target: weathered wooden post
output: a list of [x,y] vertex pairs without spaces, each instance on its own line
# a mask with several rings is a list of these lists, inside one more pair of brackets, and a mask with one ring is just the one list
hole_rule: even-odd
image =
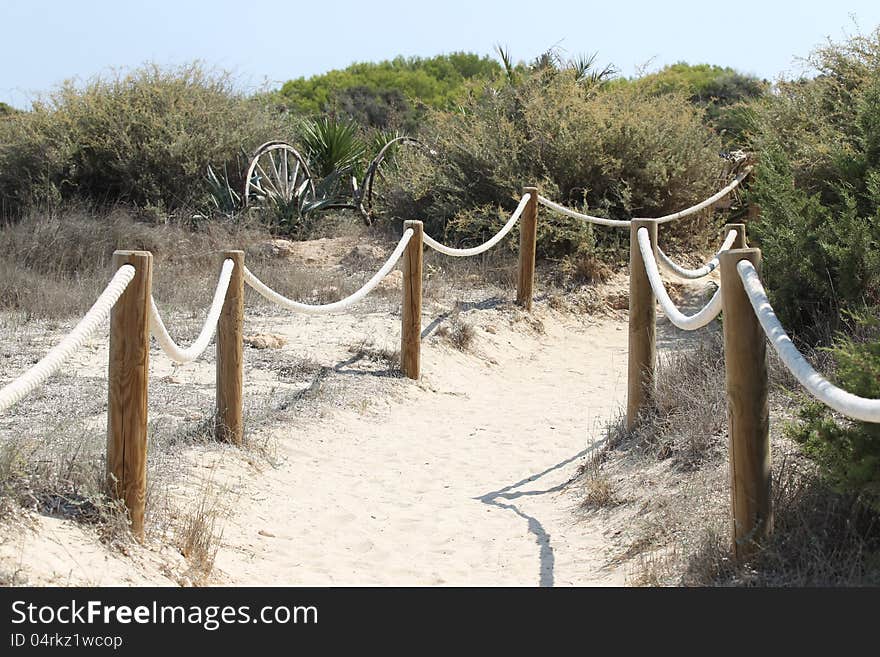
[[119,250],[113,254],[113,265],[116,270],[128,263],[136,269],[136,274],[111,311],[108,380],[107,467],[108,484],[111,494],[124,502],[130,514],[131,530],[136,537],[143,539],[146,491],[147,435],[147,402],[149,357],[152,256],[149,252]]
[[234,266],[217,327],[216,358],[216,412],[215,435],[217,439],[235,444],[241,444],[243,440],[243,412],[242,399],[243,375],[244,257],[244,252],[239,250],[229,250],[222,253],[220,265],[228,259],[233,260]]
[[626,425],[629,430],[636,425],[640,412],[652,402],[655,371],[656,351],[656,317],[655,298],[646,272],[637,237],[639,228],[646,228],[656,258],[658,229],[656,220],[646,219],[632,219],[631,224],[628,356],[628,384]]
[[423,223],[419,221],[404,221],[404,231],[411,228],[413,232],[403,256],[403,295],[401,345],[401,369],[406,376],[412,379],[418,379],[420,374],[421,313],[422,303],[423,236]]
[[759,249],[736,249],[720,254],[724,349],[728,406],[731,497],[732,536],[734,556],[740,560],[747,558],[772,530],[771,485],[769,433],[768,378],[765,335],[746,293],[736,266],[740,260],[749,260],[760,273],[761,255]]
[[517,304],[523,306],[527,311],[531,311],[532,307],[534,292],[535,262],[536,256],[538,192],[537,187],[525,187],[522,193],[531,195],[520,218],[520,245],[517,296]]
[[746,233],[746,227],[744,223],[729,223],[724,226],[724,238],[732,230],[737,230],[737,236],[730,249],[742,249],[747,248]]

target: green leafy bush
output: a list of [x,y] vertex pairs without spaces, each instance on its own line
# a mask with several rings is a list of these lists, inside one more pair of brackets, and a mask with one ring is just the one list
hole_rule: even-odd
[[500,65],[490,58],[471,53],[459,52],[428,58],[397,58],[385,61],[356,63],[342,70],[335,70],[308,78],[299,78],[286,82],[274,96],[275,101],[296,113],[314,117],[326,113],[337,114],[356,120],[367,127],[416,129],[421,113],[420,106],[436,108],[447,107],[459,98],[468,79],[490,79],[500,73]]
[[[823,403],[811,402],[800,408],[798,422],[789,427],[789,435],[803,445],[806,454],[816,460],[831,485],[839,492],[855,495],[880,513],[880,425],[843,419],[833,413]],[[836,365],[836,382],[844,389],[857,395],[872,398],[880,398],[880,322],[874,317],[863,315],[858,320],[860,339],[840,335],[830,351]]]
[[236,92],[228,75],[211,73],[197,63],[167,71],[150,65],[126,75],[94,80],[82,87],[66,82],[44,99],[35,103],[31,111],[12,114],[0,123],[0,193],[12,212],[30,203],[82,199],[100,203],[127,202],[135,205],[174,209],[183,206],[209,207],[210,203],[205,173],[209,164],[219,168],[228,165],[229,172],[241,170],[242,149],[247,152],[271,138],[290,138],[293,132],[288,120]]
[[880,304],[880,164],[880,33],[858,38],[818,50],[811,59],[819,75],[813,79],[781,84],[777,93],[756,105],[752,118],[753,147],[760,153],[756,178],[751,186],[752,199],[761,206],[761,219],[750,227],[750,233],[764,253],[764,274],[774,304],[786,325],[811,340],[819,339],[837,326],[841,310]]

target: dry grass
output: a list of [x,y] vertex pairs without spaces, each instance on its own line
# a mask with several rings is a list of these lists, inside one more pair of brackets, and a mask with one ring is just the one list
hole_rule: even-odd
[[435,334],[443,339],[449,344],[459,351],[468,351],[472,345],[476,337],[476,332],[472,325],[462,319],[460,311],[456,310],[451,315],[448,320],[448,324],[441,325],[436,330]]
[[777,360],[771,357],[771,413],[775,532],[749,563],[737,564],[732,560],[729,530],[729,484],[723,363],[719,339],[713,338],[696,349],[663,357],[657,371],[656,410],[643,416],[634,431],[626,431],[622,415],[607,425],[604,446],[582,469],[582,505],[587,510],[600,509],[606,496],[604,481],[622,482],[614,492],[619,500],[609,521],[619,531],[619,561],[629,563],[631,584],[643,586],[679,585],[692,586],[860,586],[880,583],[880,518],[853,499],[839,495],[828,488],[811,462],[781,433],[790,412],[790,398],[797,396]]
[[188,563],[188,569],[182,576],[183,581],[199,586],[208,582],[211,575],[222,536],[222,527],[219,520],[223,515],[221,500],[232,492],[225,488],[218,488],[209,480],[203,484],[196,503],[184,512],[175,527],[174,543]]
[[613,276],[613,268],[606,262],[597,257],[594,252],[581,252],[563,259],[556,268],[557,276],[557,283],[564,286],[605,283]]
[[584,484],[584,497],[582,506],[587,509],[605,508],[613,506],[617,503],[614,486],[610,478],[604,475],[598,475],[587,479]]
[[389,374],[398,372],[400,367],[400,353],[399,349],[392,349],[376,346],[371,340],[365,339],[349,347],[348,352],[353,356],[348,362],[353,364],[359,361],[366,361],[382,365],[386,367]]

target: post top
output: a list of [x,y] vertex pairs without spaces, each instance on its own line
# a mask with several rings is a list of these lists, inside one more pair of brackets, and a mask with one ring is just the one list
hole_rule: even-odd
[[221,252],[224,256],[228,257],[233,256],[245,256],[245,251],[238,249],[226,249]]
[[417,227],[422,228],[423,226],[423,221],[419,220],[405,220],[404,222],[404,226],[405,228],[410,227]]
[[116,250],[113,254],[114,257],[135,257],[140,258],[147,257],[152,258],[152,253],[148,251],[132,250]]
[[523,193],[537,194],[539,189],[535,186],[524,186],[523,189]]
[[755,261],[761,259],[761,250],[758,248],[742,248],[738,249],[730,249],[719,253],[718,256],[720,262],[745,260]]

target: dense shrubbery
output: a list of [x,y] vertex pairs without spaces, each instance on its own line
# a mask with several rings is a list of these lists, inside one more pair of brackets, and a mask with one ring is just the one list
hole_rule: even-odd
[[308,78],[300,78],[286,82],[275,97],[277,101],[295,113],[308,116],[315,116],[328,113],[343,115],[370,127],[416,129],[421,105],[437,109],[446,107],[459,98],[466,81],[474,78],[491,79],[501,71],[500,65],[490,58],[462,52],[428,58],[397,58],[376,63],[356,63],[342,70],[336,70]]
[[[498,207],[509,213],[515,206],[523,185],[536,183],[545,195],[607,217],[653,216],[684,207],[717,189],[722,168],[719,139],[701,122],[701,111],[679,94],[652,95],[633,85],[603,87],[602,83],[584,84],[585,78],[574,69],[543,66],[518,75],[516,81],[472,85],[456,111],[432,111],[421,134],[439,153],[434,159],[415,154],[396,171],[386,210],[396,218],[424,218],[430,231],[462,243],[484,239],[498,224]],[[542,212],[539,251],[543,256],[570,253],[591,237],[585,225]],[[670,230],[693,246],[700,238],[686,220]],[[603,231],[601,245],[613,244],[618,237],[613,231]]]
[[761,206],[762,218],[749,229],[764,253],[764,273],[774,303],[787,326],[815,340],[835,328],[841,311],[880,303],[880,151],[880,33],[868,37],[857,37],[843,45],[832,45],[817,51],[812,60],[819,74],[815,79],[780,84],[778,93],[765,99],[753,110],[753,145],[759,154],[758,174],[752,185],[752,196]]
[[222,168],[228,162],[230,174],[242,170],[242,148],[249,153],[257,144],[272,138],[290,138],[292,130],[287,120],[237,93],[226,76],[209,73],[197,64],[166,72],[149,66],[122,77],[95,80],[80,88],[67,82],[27,112],[15,113],[0,123],[0,191],[7,213],[34,202],[55,202],[78,198],[104,203],[126,202],[138,205],[173,209],[188,206],[202,207],[206,202],[206,171],[209,164]]
[[691,103],[705,110],[704,120],[717,131],[726,148],[742,148],[749,112],[753,102],[767,94],[770,87],[768,82],[730,68],[706,64],[692,65],[680,62],[666,67],[659,71],[625,82],[641,87],[648,93],[659,95],[670,93],[684,94]]

